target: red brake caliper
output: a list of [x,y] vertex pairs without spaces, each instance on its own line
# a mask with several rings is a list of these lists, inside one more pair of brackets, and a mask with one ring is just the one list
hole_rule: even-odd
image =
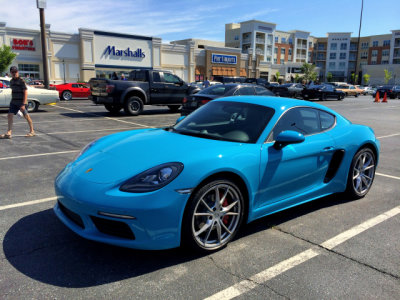
[[[226,225],[227,225],[229,220],[229,216],[224,216],[222,219],[223,223]],[[226,196],[225,199],[222,205],[223,207],[227,207],[228,206],[228,202]],[[220,196],[221,198],[221,195]]]

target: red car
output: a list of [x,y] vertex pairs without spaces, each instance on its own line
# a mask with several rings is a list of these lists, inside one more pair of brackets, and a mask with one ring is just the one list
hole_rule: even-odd
[[64,84],[54,85],[54,86],[59,93],[60,100],[61,99],[66,100],[70,100],[73,98],[87,98],[90,94],[90,88],[85,85],[86,84],[78,83],[66,83]]

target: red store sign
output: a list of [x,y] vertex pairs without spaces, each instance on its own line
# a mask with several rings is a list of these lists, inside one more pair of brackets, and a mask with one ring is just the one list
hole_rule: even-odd
[[15,50],[20,50],[35,51],[33,40],[19,39],[12,39],[12,49]]

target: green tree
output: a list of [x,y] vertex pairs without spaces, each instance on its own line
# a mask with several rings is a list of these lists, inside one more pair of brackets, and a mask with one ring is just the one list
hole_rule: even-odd
[[353,85],[355,82],[355,73],[351,73],[350,80],[350,81]]
[[297,74],[296,74],[294,79],[296,83],[300,82],[300,76]]
[[368,85],[368,84],[370,80],[370,75],[368,74],[364,74],[363,76],[364,84],[367,85]]
[[11,51],[11,47],[6,45],[2,45],[4,46],[0,47],[0,73],[1,73],[5,72],[17,55]]
[[358,75],[359,74],[355,75],[354,82],[354,84],[358,84]]
[[310,81],[311,80],[316,80],[317,76],[317,74],[315,71],[315,65],[306,63],[304,63],[301,68],[301,70],[304,75],[303,77],[306,82]]
[[391,72],[386,69],[384,69],[384,74],[385,72],[384,78],[385,84],[388,84],[389,81],[392,77],[392,72]]
[[333,76],[331,72],[328,72],[327,75],[327,80],[328,82],[332,82],[333,78]]
[[275,74],[276,81],[279,82],[280,73],[278,70]]

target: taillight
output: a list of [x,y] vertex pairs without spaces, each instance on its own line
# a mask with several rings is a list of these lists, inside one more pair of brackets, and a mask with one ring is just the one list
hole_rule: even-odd
[[110,92],[111,94],[115,86],[113,85],[106,85],[106,92],[110,94]]
[[389,93],[392,93],[392,90],[389,90]]
[[203,99],[202,101],[201,99],[201,104],[203,104],[203,105],[209,102],[210,101],[212,100],[208,99]]
[[185,96],[182,101],[182,103],[186,103],[187,102],[187,98]]

